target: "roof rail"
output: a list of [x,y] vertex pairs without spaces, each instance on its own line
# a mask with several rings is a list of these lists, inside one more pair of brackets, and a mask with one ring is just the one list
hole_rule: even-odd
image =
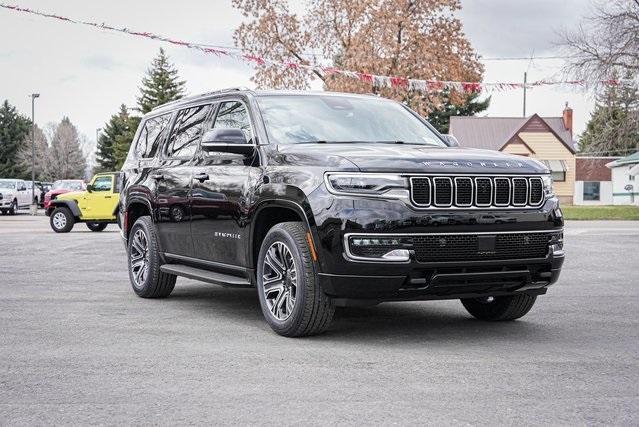
[[176,104],[194,101],[214,95],[220,94],[228,92],[250,90],[246,87],[241,86],[239,87],[232,87],[204,93],[183,98],[165,103],[154,108],[152,111]]

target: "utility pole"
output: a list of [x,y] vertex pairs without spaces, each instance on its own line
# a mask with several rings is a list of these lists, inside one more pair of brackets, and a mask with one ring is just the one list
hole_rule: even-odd
[[35,202],[35,113],[35,99],[41,95],[33,92],[31,95],[32,111],[32,150],[31,181],[32,181],[31,186],[31,214],[36,216],[37,212],[37,205]]
[[524,76],[523,95],[523,116],[525,119],[526,115],[526,101],[527,81],[527,72],[524,72]]

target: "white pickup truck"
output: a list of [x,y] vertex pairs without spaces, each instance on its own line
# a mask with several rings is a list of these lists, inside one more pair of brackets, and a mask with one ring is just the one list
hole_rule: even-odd
[[16,213],[19,208],[28,208],[31,203],[31,190],[28,191],[25,180],[13,179],[0,179],[0,211],[4,214],[8,213],[12,215]]

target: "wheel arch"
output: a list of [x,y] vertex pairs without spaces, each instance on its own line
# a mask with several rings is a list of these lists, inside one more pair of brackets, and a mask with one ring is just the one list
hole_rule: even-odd
[[257,268],[257,259],[262,242],[271,228],[278,223],[293,221],[300,221],[311,235],[311,241],[315,241],[314,225],[313,216],[307,203],[304,205],[296,201],[283,199],[271,199],[260,202],[251,221],[251,230],[248,248],[248,258],[252,268]]
[[131,228],[138,218],[146,215],[151,216],[153,221],[153,211],[150,202],[144,199],[138,198],[133,199],[129,200],[128,199],[125,211],[125,215],[122,226],[122,229],[124,233],[124,236],[128,238],[129,232]]
[[81,211],[76,200],[61,200],[55,199],[50,202],[48,210],[49,216],[57,207],[65,207],[69,209],[74,217],[75,220],[79,220],[81,217]]

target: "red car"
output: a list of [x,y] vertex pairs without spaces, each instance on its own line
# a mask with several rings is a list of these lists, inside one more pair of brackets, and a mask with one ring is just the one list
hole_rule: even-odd
[[86,191],[86,184],[81,180],[58,180],[53,183],[51,190],[46,193],[44,197],[44,210],[48,209],[51,201],[55,199],[58,195],[69,192],[74,191]]

